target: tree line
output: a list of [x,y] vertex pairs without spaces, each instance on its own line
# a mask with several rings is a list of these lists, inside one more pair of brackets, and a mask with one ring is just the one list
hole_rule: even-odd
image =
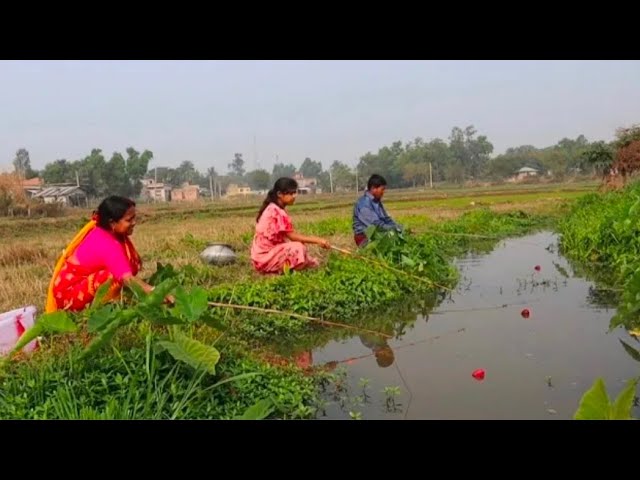
[[108,160],[101,149],[94,149],[84,158],[73,161],[59,159],[49,163],[39,172],[32,169],[28,151],[23,148],[17,151],[13,163],[16,175],[26,179],[40,176],[46,184],[67,183],[79,183],[88,195],[99,197],[108,194],[117,194],[134,197],[139,195],[142,187],[141,180],[150,177],[176,188],[186,182],[208,188],[214,183],[217,191],[224,191],[230,183],[247,184],[254,190],[267,190],[280,176],[293,176],[297,171],[307,178],[314,177],[323,191],[356,189],[356,182],[361,189],[368,176],[374,173],[382,174],[392,187],[413,187],[434,182],[445,182],[461,184],[467,181],[497,181],[512,176],[521,167],[530,167],[557,180],[577,172],[603,174],[609,171],[614,163],[618,162],[623,174],[632,171],[640,161],[640,126],[617,130],[615,139],[610,142],[598,141],[590,142],[582,134],[574,139],[564,138],[553,145],[541,148],[525,145],[508,148],[503,154],[492,156],[494,147],[487,137],[479,134],[473,125],[465,128],[454,127],[446,140],[438,138],[427,140],[419,137],[405,143],[397,141],[361,156],[355,168],[335,159],[325,170],[321,161],[307,157],[298,165],[277,162],[270,171],[264,169],[246,170],[242,153],[235,153],[227,166],[227,173],[221,174],[212,166],[204,172],[199,172],[191,161],[185,160],[177,167],[158,166],[149,168],[154,156],[151,151],[145,150],[141,153],[132,147],[127,148],[124,155],[115,151]]

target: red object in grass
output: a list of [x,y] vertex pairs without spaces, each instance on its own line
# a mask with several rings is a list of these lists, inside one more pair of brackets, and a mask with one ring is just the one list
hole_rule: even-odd
[[541,267],[540,265],[536,265],[534,268],[534,270],[538,272],[541,271]]
[[483,369],[476,369],[472,374],[473,378],[480,381],[485,379],[485,370]]
[[530,314],[530,310],[527,308],[526,308],[521,311],[522,318],[529,318]]

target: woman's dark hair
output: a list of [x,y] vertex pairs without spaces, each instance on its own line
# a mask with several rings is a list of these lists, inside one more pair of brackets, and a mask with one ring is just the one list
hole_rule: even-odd
[[269,204],[273,203],[277,203],[278,197],[277,198],[278,193],[297,193],[298,183],[294,179],[287,177],[283,177],[278,179],[275,183],[273,188],[269,191],[257,215],[256,222],[258,222],[262,214]]
[[132,200],[124,197],[116,196],[109,196],[102,201],[93,215],[97,214],[97,225],[106,230],[110,230],[110,222],[118,222],[126,213],[131,207],[135,207],[136,203]]

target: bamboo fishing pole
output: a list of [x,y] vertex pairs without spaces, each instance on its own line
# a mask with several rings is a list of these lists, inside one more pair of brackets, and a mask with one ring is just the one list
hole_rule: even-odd
[[[466,233],[450,232],[444,232],[436,230],[428,229],[421,229],[420,231],[424,233],[435,235],[450,236],[465,237],[483,239],[500,241],[501,240],[506,240],[508,238],[487,235]],[[546,249],[546,247],[537,243],[528,241],[518,238],[511,237],[507,240],[514,241],[517,241],[542,248]]]
[[277,310],[243,305],[213,302],[208,302],[209,306],[234,309],[255,311],[265,313],[283,315],[315,322],[326,325],[362,331],[386,338],[393,338],[393,336],[384,333],[350,325],[319,319],[319,318],[302,315],[291,312]]
[[[388,346],[388,348],[394,352],[406,348],[418,345],[424,343],[432,341],[438,340],[444,337],[466,332],[466,328],[465,327],[454,330],[437,335],[431,336],[410,342],[399,345],[394,347]],[[331,364],[350,363],[367,358],[374,356],[376,352],[353,357],[346,358],[346,359],[329,362],[326,364]]]
[[505,309],[509,307],[518,306],[528,305],[541,301],[538,299],[526,302],[528,301],[523,301],[512,303],[491,306],[481,307],[476,307],[456,309],[451,309],[437,310],[437,307],[434,307],[433,310],[428,312],[428,315],[434,315],[450,313],[459,313],[470,312],[483,311]]
[[448,291],[452,291],[452,289],[448,287],[438,284],[426,278],[422,278],[402,270],[393,267],[386,263],[379,262],[366,256],[360,255],[352,251],[345,249],[340,248],[332,245],[331,247],[332,249],[345,254],[350,255],[363,260],[368,261],[384,268],[386,268],[395,272],[400,273],[417,280],[439,288]]

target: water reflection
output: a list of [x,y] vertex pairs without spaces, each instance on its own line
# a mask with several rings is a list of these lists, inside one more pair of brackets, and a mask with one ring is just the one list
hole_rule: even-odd
[[372,351],[378,366],[382,368],[386,368],[393,364],[395,357],[393,350],[388,344],[387,340],[382,337],[371,335],[360,335],[359,338],[362,344],[364,345]]
[[[555,234],[543,232],[523,238],[505,241],[488,255],[471,255],[456,260],[462,276],[454,292],[418,301],[419,306],[407,305],[363,319],[359,325],[393,335],[393,339],[337,331],[311,342],[314,365],[342,364],[347,366],[349,382],[356,396],[361,396],[357,384],[365,378],[371,381],[372,401],[356,408],[364,418],[398,418],[398,414],[384,408],[392,392],[400,398],[412,398],[400,418],[479,419],[571,419],[582,396],[598,377],[604,377],[613,399],[628,379],[640,373],[638,343],[623,330],[608,332],[609,322],[615,311],[608,311],[615,303],[615,292],[590,284],[558,251]],[[328,418],[352,418],[354,406],[343,400],[344,408],[328,408]],[[479,367],[487,371],[486,378],[480,382],[472,378],[471,373]],[[532,314],[526,318],[520,315],[523,308],[529,308]]]

